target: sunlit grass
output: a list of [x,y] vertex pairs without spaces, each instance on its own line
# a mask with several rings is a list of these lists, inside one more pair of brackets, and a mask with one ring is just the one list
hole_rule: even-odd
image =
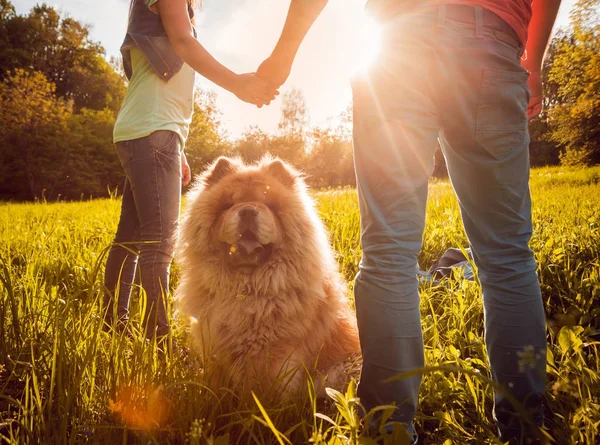
[[[395,444],[405,441],[401,428],[392,433],[365,431],[360,421],[361,409],[352,384],[345,394],[331,392],[329,401],[317,401],[309,384],[306,394],[293,401],[272,396],[256,399],[250,394],[236,394],[226,389],[208,391],[200,364],[190,351],[184,322],[174,318],[174,338],[180,347],[164,357],[134,329],[130,336],[102,332],[99,314],[104,257],[116,227],[121,202],[114,199],[79,203],[1,204],[0,212],[0,435],[7,443],[103,443],[275,444],[280,443],[352,444],[365,443],[367,434],[378,435],[384,443]],[[591,336],[600,329],[600,169],[572,170],[554,168],[535,170],[532,179],[534,207],[534,234],[532,245],[537,258],[549,323],[548,433],[559,443],[593,443],[600,433],[600,364],[597,341]],[[422,284],[422,314],[428,371],[424,371],[420,405],[416,420],[422,443],[494,443],[495,428],[491,420],[491,391],[483,335],[483,318],[479,284],[457,277],[443,284]],[[354,189],[315,192],[321,216],[328,226],[343,274],[351,285],[360,257],[359,216]],[[419,262],[422,268],[430,267],[448,247],[467,247],[456,200],[447,181],[432,182],[424,246]],[[176,285],[179,270],[174,266],[172,286]],[[134,297],[132,312],[138,314],[139,301]],[[132,328],[140,321],[134,316]]]

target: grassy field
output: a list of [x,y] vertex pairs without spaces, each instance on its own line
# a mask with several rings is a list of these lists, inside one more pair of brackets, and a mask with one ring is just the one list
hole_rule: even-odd
[[[353,384],[345,395],[335,394],[330,402],[315,401],[311,396],[296,400],[258,400],[223,389],[214,393],[204,388],[201,366],[189,351],[184,322],[174,320],[174,334],[180,349],[164,358],[138,335],[129,338],[101,331],[100,305],[104,259],[118,222],[119,199],[72,203],[0,204],[0,443],[47,444],[87,443],[116,444],[188,443],[193,444],[374,444],[360,426]],[[600,436],[600,369],[598,333],[600,329],[600,169],[572,170],[552,168],[533,171],[534,235],[531,244],[536,253],[549,326],[547,409],[548,434],[559,444],[595,444]],[[422,314],[428,371],[424,374],[416,426],[423,444],[496,443],[491,415],[491,390],[483,336],[483,318],[479,284],[457,276],[442,284],[422,284]],[[358,210],[354,190],[316,192],[320,212],[327,225],[345,277],[351,282],[360,259]],[[447,181],[433,181],[420,266],[427,269],[448,247],[468,247],[452,189]],[[133,314],[138,314],[139,302],[134,299]],[[176,285],[178,272],[175,266],[172,285]],[[400,443],[388,437],[386,443]]]

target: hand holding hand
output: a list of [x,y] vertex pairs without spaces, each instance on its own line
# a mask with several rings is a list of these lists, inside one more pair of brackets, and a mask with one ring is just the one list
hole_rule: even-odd
[[232,91],[238,98],[245,102],[253,104],[260,108],[264,105],[269,105],[270,103],[279,93],[275,87],[266,80],[259,78],[255,73],[249,73],[238,75],[236,83]]
[[541,75],[540,71],[531,71],[528,81],[528,85],[530,92],[530,98],[529,103],[527,109],[527,115],[530,120],[535,118],[541,113],[543,106],[543,95]]

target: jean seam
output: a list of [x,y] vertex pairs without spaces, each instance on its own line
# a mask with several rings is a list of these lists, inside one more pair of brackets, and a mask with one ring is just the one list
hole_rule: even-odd
[[[149,326],[157,327],[159,320],[159,296],[157,291],[156,278],[156,272],[155,268],[163,235],[162,208],[161,206],[160,191],[158,173],[158,166],[157,164],[158,160],[155,151],[153,166],[155,176],[156,198],[157,198],[158,214],[160,232],[157,249],[155,249],[154,257],[151,264],[151,285],[153,293],[156,297],[156,301],[154,302],[155,320],[148,320]],[[152,314],[152,307],[149,307],[147,313]],[[148,300],[146,304],[149,304]]]
[[[172,144],[174,139],[179,136],[174,131],[168,130],[156,130],[148,136],[148,141],[150,146],[155,152],[157,151],[161,151],[168,147]],[[155,133],[159,132],[163,132],[161,131],[165,131],[169,133],[169,138],[166,142],[159,146],[155,145],[153,141],[152,142],[152,137]]]

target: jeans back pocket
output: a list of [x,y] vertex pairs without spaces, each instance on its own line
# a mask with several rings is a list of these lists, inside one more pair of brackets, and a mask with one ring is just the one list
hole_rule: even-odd
[[163,168],[181,170],[181,165],[180,141],[178,134],[172,131],[164,130],[158,130],[149,135],[148,140],[151,148],[154,153],[155,158],[158,165]]
[[527,107],[529,100],[529,91],[527,85],[529,74],[525,71],[507,71],[487,69],[483,74],[477,109],[475,135],[475,140],[492,156],[497,159],[502,159],[519,147],[524,142],[527,131]]

